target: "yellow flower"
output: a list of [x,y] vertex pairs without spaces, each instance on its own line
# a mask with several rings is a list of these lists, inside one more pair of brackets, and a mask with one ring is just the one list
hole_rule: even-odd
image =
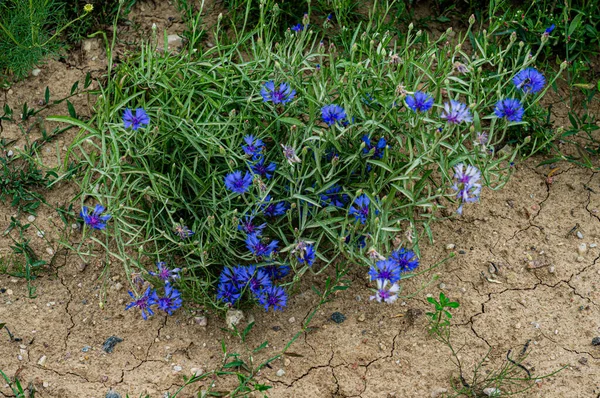
[[89,13],[93,11],[93,7],[94,8],[92,4],[86,4],[84,7],[84,11],[87,13]]

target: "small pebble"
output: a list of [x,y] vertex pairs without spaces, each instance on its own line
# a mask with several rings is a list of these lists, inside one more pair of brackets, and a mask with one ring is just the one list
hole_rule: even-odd
[[44,355],[42,355],[39,359],[37,363],[37,364],[41,366],[45,366],[46,360],[47,362],[47,357]]
[[584,237],[584,235],[579,231],[577,231],[576,234],[579,239],[583,239]]
[[335,312],[331,315],[330,319],[334,322],[338,324],[340,324],[344,322],[346,318],[342,313],[338,312]]
[[36,68],[31,71],[32,76],[37,77],[41,72],[41,70],[37,68]]
[[515,326],[516,329],[520,329],[521,328],[521,324],[519,323],[518,322]]
[[295,323],[296,319],[295,321],[295,317],[290,317],[288,321],[291,325],[292,324]]
[[600,346],[600,337],[594,337],[592,340],[592,345],[595,346]]
[[13,290],[11,289],[7,289],[6,292],[7,295],[13,295]]
[[43,385],[44,388],[48,388],[49,386],[49,382],[47,381],[43,381],[42,385]]
[[463,255],[467,253],[463,250],[459,250],[459,254],[463,254]]
[[594,248],[598,246],[597,245],[596,243],[593,243],[589,245],[590,248]]
[[584,243],[581,244],[577,246],[579,247],[577,249],[579,254],[583,255],[584,254],[587,252],[587,245]]
[[207,325],[207,317],[205,316],[196,316],[194,319],[195,323],[199,326],[202,327],[206,327]]
[[576,259],[576,261],[580,263],[584,261],[585,260],[584,257],[580,256],[579,255]]
[[30,214],[27,218],[28,222],[34,222],[36,218],[35,216],[31,215]]
[[439,286],[440,289],[445,289],[446,287],[445,283],[440,283]]
[[119,282],[115,284],[114,287],[114,288],[116,291],[120,291],[123,287],[123,285]]
[[36,233],[37,236],[41,238],[43,238],[45,234],[45,232],[43,231],[38,230]]
[[456,246],[454,245],[456,244],[451,243],[449,244],[447,244],[445,248],[447,250],[454,250]]
[[241,321],[241,320],[245,318],[243,311],[234,309],[229,309],[226,314],[226,324],[228,328],[233,330],[235,326],[237,326]]
[[50,256],[54,255],[54,251],[53,249],[49,247],[50,248],[46,248],[46,252],[50,255],[52,255]]
[[88,352],[91,348],[90,346],[86,346],[84,347],[83,347],[81,351],[84,352]]
[[116,392],[111,389],[106,393],[105,398],[121,398],[121,396],[120,394]]
[[490,387],[484,389],[483,392],[486,396],[494,397],[498,397],[501,395],[501,391],[499,389]]
[[289,358],[285,358],[284,361],[284,366],[288,367],[291,363],[291,360]]
[[440,388],[442,387],[432,390],[431,395],[432,398],[435,398],[440,397],[444,394],[448,392],[449,391],[445,388]]
[[178,365],[174,365],[176,366],[173,366],[173,370],[174,372],[178,372],[182,371],[182,367]]
[[281,377],[285,375],[285,371],[284,369],[280,369],[276,372],[276,376]]
[[191,368],[190,371],[192,375],[196,377],[202,375],[204,372],[205,371],[201,368]]
[[549,273],[553,274],[555,271],[555,267],[553,266],[549,266],[548,271]]
[[358,318],[357,317],[358,322],[363,322],[367,319],[366,318],[365,314],[360,314]]

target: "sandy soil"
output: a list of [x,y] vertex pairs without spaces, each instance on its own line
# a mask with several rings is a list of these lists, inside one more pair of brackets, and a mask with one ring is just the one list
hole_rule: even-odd
[[[453,320],[452,335],[468,380],[475,366],[483,360],[481,372],[489,372],[504,363],[509,349],[516,353],[529,341],[529,355],[523,364],[532,374],[541,375],[565,368],[556,375],[541,381],[523,397],[600,397],[600,347],[591,345],[592,338],[600,335],[600,246],[600,194],[600,174],[566,164],[538,167],[539,157],[518,165],[510,183],[501,191],[484,190],[479,204],[466,207],[464,216],[433,225],[435,244],[423,246],[422,266],[430,266],[454,251],[456,256],[434,271],[441,277],[413,298],[390,305],[371,303],[365,268],[353,267],[349,276],[351,287],[323,306],[313,319],[311,332],[302,335],[290,349],[291,354],[261,371],[257,380],[273,386],[269,397],[438,397],[458,375],[448,349],[428,335],[425,313],[431,309],[426,296],[438,296],[440,291],[461,304]],[[46,234],[40,238],[33,227],[28,231],[33,249],[50,264],[35,282],[36,298],[29,298],[25,280],[0,275],[0,318],[21,341],[10,341],[5,331],[0,331],[0,368],[10,377],[17,375],[24,385],[34,386],[38,397],[104,397],[109,389],[134,397],[144,394],[159,398],[166,391],[174,392],[193,371],[212,371],[222,363],[221,341],[226,343],[230,352],[248,352],[238,339],[223,331],[224,320],[209,315],[207,327],[198,324],[193,313],[181,311],[172,317],[157,316],[144,322],[136,312],[125,312],[127,282],[117,265],[105,276],[100,260],[82,268],[81,261],[58,242],[72,232],[62,224],[52,207],[66,204],[77,194],[75,184],[65,183],[44,194],[51,206],[42,206],[33,224]],[[257,322],[247,341],[250,350],[268,340],[268,348],[255,356],[255,363],[280,351],[295,334],[319,300],[309,285],[323,285],[323,278],[305,279],[284,313],[265,313],[259,307],[245,313]],[[38,77],[31,77],[2,94],[3,101],[16,108],[39,101],[47,84],[57,98],[68,93],[74,81],[83,79],[86,72],[100,73],[104,57],[97,44],[73,54],[67,63],[49,62]],[[149,3],[135,10],[132,18],[139,33],[154,22],[174,33],[182,31],[182,23],[167,18],[178,13],[165,2]],[[39,162],[52,167],[61,160],[74,133],[69,131],[42,150]],[[410,295],[430,280],[432,274],[404,282],[403,294]],[[87,96],[73,97],[75,108],[83,115],[91,113]],[[6,124],[1,137],[20,138],[16,145],[24,145],[16,124]],[[0,204],[0,231],[7,227],[14,209]],[[102,343],[112,335],[123,339],[110,354],[102,351]],[[8,258],[12,240],[0,235],[0,257]],[[36,122],[51,114],[67,114],[64,103],[42,112]],[[565,107],[557,101],[555,120],[559,125],[565,121]],[[190,385],[180,396],[192,397],[207,383]],[[229,391],[232,379],[215,380],[216,390]],[[343,313],[347,319],[338,325],[330,319],[333,312]],[[0,382],[0,396],[12,396],[4,382]],[[582,239],[568,232],[578,224]],[[557,166],[551,185],[546,175]]]

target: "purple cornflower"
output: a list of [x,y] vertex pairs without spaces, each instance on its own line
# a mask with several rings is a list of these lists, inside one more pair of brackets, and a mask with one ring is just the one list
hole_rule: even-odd
[[[392,252],[389,259],[399,270],[399,272],[403,273],[410,272],[416,269],[419,265],[419,259],[413,251],[409,250],[405,250],[404,248],[400,248],[400,249]],[[390,280],[391,283],[395,282]]]
[[169,283],[165,283],[165,296],[159,297],[155,290],[153,293],[153,300],[157,305],[159,309],[167,313],[168,315],[172,315],[174,311],[181,307],[183,302],[179,291],[171,286]]
[[391,260],[385,260],[377,261],[375,265],[370,267],[369,274],[371,281],[380,279],[384,280],[388,280],[390,283],[394,283],[400,280],[400,269],[396,263],[390,259]]
[[156,263],[158,272],[149,271],[150,275],[157,277],[164,282],[168,282],[170,279],[174,280],[179,278],[179,272],[182,270],[179,268],[170,269],[166,266],[165,262],[160,261]]
[[453,64],[454,69],[460,74],[464,74],[468,73],[469,69],[468,66],[467,66],[458,61]]
[[148,125],[151,122],[149,117],[143,108],[137,108],[135,111],[135,117],[132,112],[130,108],[126,108],[124,112],[123,117],[124,127],[127,128],[132,127],[133,130],[138,130],[139,127]]
[[483,132],[478,132],[476,136],[476,140],[475,144],[484,147],[487,145],[489,138],[487,133]]
[[251,170],[256,174],[261,176],[262,178],[271,179],[272,175],[274,172],[276,168],[276,163],[272,162],[267,165],[265,165],[265,159],[266,158],[262,157],[261,158],[258,162],[251,166]]
[[246,266],[241,273],[241,276],[243,285],[248,286],[250,290],[254,295],[258,295],[261,290],[272,285],[272,281],[269,277],[268,273],[261,269],[257,270],[256,266]]
[[295,151],[293,147],[281,144],[280,144],[283,149],[283,154],[286,159],[291,166],[295,163],[300,163],[301,159],[297,156]]
[[322,119],[327,125],[332,126],[337,122],[341,122],[345,120],[347,116],[345,110],[341,106],[334,104],[324,106],[321,110],[322,112]]
[[245,193],[248,189],[252,183],[252,175],[247,171],[243,177],[241,171],[236,171],[229,174],[225,177],[225,184],[226,188],[236,193],[241,194]]
[[367,135],[363,135],[362,140],[365,144],[365,146],[363,149],[363,154],[367,155],[373,150],[372,158],[376,159],[380,159],[383,157],[384,153],[387,143],[385,138],[381,137],[378,141],[376,145],[372,144],[369,137]]
[[185,239],[192,236],[196,232],[191,231],[187,226],[179,224],[176,224],[174,228],[175,233],[182,239]]
[[261,204],[261,209],[265,216],[272,217],[280,216],[285,214],[286,208],[286,203],[284,202],[273,203],[270,195],[267,195],[264,200],[262,206]]
[[264,289],[259,296],[258,300],[260,304],[264,307],[267,312],[271,306],[276,312],[278,310],[283,311],[283,308],[286,307],[287,301],[287,297],[285,291],[282,287],[276,286],[271,286]]
[[274,240],[267,244],[263,243],[256,234],[249,234],[246,239],[246,245],[248,249],[251,253],[257,257],[268,257],[277,249],[278,241]]
[[535,94],[543,89],[546,83],[544,75],[534,68],[530,67],[519,72],[512,80],[516,87],[521,90],[525,93],[531,93]]
[[134,307],[140,309],[143,319],[147,320],[149,314],[151,316],[155,314],[151,308],[152,305],[156,304],[153,297],[154,293],[149,286],[142,296],[137,297],[130,291],[127,292],[134,300],[125,307],[125,310],[127,310]]
[[471,165],[467,166],[465,171],[464,166],[461,162],[454,167],[455,175],[454,173],[455,183],[451,188],[458,192],[456,197],[462,202],[457,210],[458,214],[462,214],[463,203],[474,202],[478,200],[481,189],[481,184],[478,182],[481,176],[481,172],[475,167]]
[[444,103],[444,110],[441,115],[441,119],[446,119],[448,123],[457,124],[464,122],[472,122],[472,116],[469,110],[466,105],[460,102],[455,100],[451,100],[450,103]]
[[341,193],[342,189],[340,185],[335,184],[327,190],[326,189],[325,193],[320,195],[322,205],[327,206],[344,207],[349,201],[349,197],[346,193]]
[[286,265],[276,265],[273,264],[265,266],[262,269],[265,271],[272,280],[278,280],[283,278],[289,274],[291,270],[290,266]]
[[298,23],[298,24],[292,26],[291,29],[293,31],[298,33],[304,30],[304,25],[302,23]]
[[262,235],[263,230],[266,226],[266,222],[260,225],[254,225],[253,221],[255,216],[246,216],[242,221],[241,219],[238,226],[238,230],[241,230],[247,234],[251,234],[255,233],[258,236]]
[[410,95],[406,97],[406,102],[408,107],[415,112],[425,112],[432,108],[434,101],[433,97],[426,93],[419,91],[415,91],[414,95]]
[[499,118],[505,118],[511,122],[521,122],[524,112],[524,110],[519,100],[511,98],[508,98],[498,101],[494,110],[495,115]]
[[275,83],[272,81],[267,81],[261,90],[261,95],[263,98],[263,102],[271,101],[275,104],[285,104],[292,101],[295,96],[296,91],[291,89],[287,83],[281,83],[278,88],[275,87]]
[[305,242],[299,242],[294,252],[299,263],[303,264],[307,264],[309,267],[312,266],[315,260],[316,251],[312,245]]
[[255,139],[255,137],[251,135],[244,137],[244,141],[247,145],[242,145],[242,148],[247,156],[255,158],[264,150],[265,146],[261,139]]
[[101,205],[97,204],[94,209],[91,215],[87,206],[83,206],[80,215],[83,219],[86,225],[93,229],[102,230],[106,228],[106,223],[112,216],[108,214],[102,214],[105,212],[105,208]]
[[366,194],[362,194],[362,195],[355,199],[353,205],[349,210],[349,215],[354,215],[357,222],[359,220],[361,224],[365,224],[369,213],[369,208],[370,200]]
[[231,283],[227,282],[222,282],[218,284],[217,293],[217,300],[220,300],[233,306],[239,299],[241,295],[239,288],[235,285]]
[[396,301],[398,297],[397,294],[399,290],[399,285],[395,283],[391,285],[389,289],[386,289],[388,282],[388,280],[377,279],[377,289],[375,295],[371,296],[369,300],[375,300],[378,302],[385,302],[390,304]]

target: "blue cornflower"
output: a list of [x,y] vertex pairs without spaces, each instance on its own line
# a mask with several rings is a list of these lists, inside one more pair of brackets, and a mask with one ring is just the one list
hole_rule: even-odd
[[229,283],[239,288],[244,283],[244,276],[245,270],[244,272],[245,267],[239,265],[232,268],[228,267],[223,268],[219,277],[219,283]]
[[94,209],[91,215],[87,206],[83,206],[80,215],[83,219],[86,225],[93,229],[103,230],[106,226],[106,222],[112,217],[108,214],[103,214],[105,209],[101,204],[97,204]]
[[255,139],[255,137],[251,135],[244,137],[244,141],[247,145],[242,145],[242,148],[247,156],[255,158],[262,152],[265,147],[264,142],[260,139]]
[[545,29],[545,30],[544,34],[549,35],[555,28],[556,27],[555,24],[552,24],[552,25]]
[[150,275],[157,277],[163,281],[163,282],[167,282],[172,279],[174,280],[179,278],[179,272],[182,270],[179,268],[170,269],[166,266],[165,262],[160,261],[156,263],[158,272],[149,271]]
[[457,210],[458,214],[462,214],[463,203],[476,202],[479,197],[481,189],[481,184],[478,182],[481,177],[481,172],[475,167],[471,165],[467,166],[466,171],[462,163],[454,166],[454,175],[455,183],[452,187],[457,193],[457,198],[462,202]]
[[261,96],[263,97],[263,101],[266,102],[270,101],[276,104],[285,104],[292,101],[295,96],[296,91],[291,89],[287,83],[281,83],[278,88],[275,87],[275,83],[272,81],[267,81],[261,90]]
[[388,280],[378,279],[377,282],[377,287],[375,295],[371,296],[369,300],[375,300],[379,302],[383,302],[391,304],[397,300],[398,296],[397,294],[400,288],[397,283],[392,284],[388,290],[387,288]]
[[266,222],[260,225],[253,224],[254,216],[247,216],[243,219],[240,219],[239,226],[238,224],[238,229],[248,234],[252,234],[254,233],[260,236],[266,226]]
[[346,193],[341,193],[342,189],[340,185],[335,184],[327,190],[326,189],[325,193],[320,195],[322,205],[327,206],[344,207],[349,201],[349,197]]
[[229,174],[225,177],[225,184],[226,188],[236,193],[242,194],[246,192],[252,183],[252,175],[247,171],[243,177],[241,171],[236,171]]
[[465,104],[451,99],[450,103],[444,103],[444,110],[441,115],[441,119],[446,119],[448,123],[457,124],[464,122],[472,122],[472,116],[470,111]]
[[370,139],[367,135],[363,135],[362,140],[365,144],[365,146],[363,149],[363,153],[366,155],[370,153],[372,149],[373,151],[372,158],[376,159],[380,159],[383,157],[384,153],[387,143],[385,138],[381,137],[378,141],[376,145],[372,145]]
[[191,231],[187,226],[179,224],[176,224],[174,228],[175,233],[182,239],[185,239],[192,236],[196,232]]
[[272,285],[272,282],[270,278],[268,273],[261,269],[257,270],[256,266],[245,266],[241,274],[243,284],[249,287],[251,292],[257,296],[261,290]]
[[265,165],[265,159],[266,158],[262,157],[261,158],[258,162],[251,166],[251,170],[256,174],[259,175],[264,178],[269,179],[271,178],[276,168],[276,163],[272,162],[267,165]]
[[149,286],[145,292],[142,296],[137,297],[130,291],[127,292],[134,300],[125,307],[125,310],[127,310],[134,307],[140,309],[143,319],[146,321],[149,314],[151,316],[155,314],[151,308],[152,305],[156,304],[154,300],[154,293]]
[[337,122],[341,122],[345,120],[347,116],[345,110],[340,106],[335,104],[331,104],[325,106],[321,108],[323,121],[330,126],[334,125]]
[[217,293],[217,299],[227,303],[233,305],[238,301],[241,295],[239,288],[235,285],[231,283],[227,282],[222,282],[218,284]]
[[[389,259],[398,268],[401,273],[410,272],[414,270],[418,267],[419,263],[419,259],[413,251],[409,250],[405,250],[404,248],[401,248],[392,252]],[[390,280],[391,283],[395,282]]]
[[512,80],[516,87],[523,91],[525,93],[536,93],[540,91],[544,88],[546,81],[544,75],[534,68],[530,67],[519,72]]
[[183,302],[179,291],[171,286],[168,282],[165,285],[165,296],[159,297],[155,290],[153,293],[153,300],[157,305],[159,309],[165,312],[169,315],[172,315],[174,311],[181,307]]
[[286,203],[284,202],[273,203],[270,195],[267,195],[264,200],[262,206],[261,204],[261,209],[265,216],[272,217],[280,216],[285,214],[286,208]]
[[260,304],[264,307],[267,312],[271,306],[275,311],[280,310],[281,312],[287,303],[287,297],[285,291],[282,287],[276,286],[271,286],[264,289],[259,296],[258,300]]
[[132,112],[130,108],[126,108],[124,112],[123,117],[124,127],[127,128],[132,127],[133,130],[138,130],[139,127],[148,125],[151,122],[149,117],[143,108],[137,108],[135,111],[135,117]]
[[290,266],[283,264],[285,265],[276,265],[273,264],[265,266],[262,269],[265,271],[272,280],[276,280],[281,279],[288,275],[289,274],[291,270]]
[[268,257],[277,249],[278,241],[274,240],[267,244],[263,243],[256,234],[249,234],[246,239],[246,245],[249,251],[257,257]]
[[375,265],[370,267],[369,274],[371,281],[379,279],[388,280],[390,283],[394,283],[400,280],[400,272],[401,270],[397,263],[391,259],[387,260],[383,260],[377,261]]
[[304,30],[304,25],[302,23],[298,23],[298,24],[292,26],[291,29],[292,31],[296,32],[300,32]]
[[294,252],[299,263],[303,264],[307,264],[308,266],[312,266],[315,260],[316,252],[312,245],[305,242],[299,242]]
[[426,93],[420,91],[416,91],[413,95],[408,95],[406,98],[406,102],[408,107],[415,112],[425,112],[432,108],[434,101],[433,97]]
[[362,194],[362,195],[355,199],[352,207],[350,207],[349,212],[350,215],[354,215],[356,220],[361,222],[361,224],[365,224],[366,221],[369,214],[369,208],[370,200],[366,194]]
[[511,122],[521,122],[524,112],[523,107],[518,99],[509,98],[498,101],[494,110],[495,115],[499,118],[505,118]]

